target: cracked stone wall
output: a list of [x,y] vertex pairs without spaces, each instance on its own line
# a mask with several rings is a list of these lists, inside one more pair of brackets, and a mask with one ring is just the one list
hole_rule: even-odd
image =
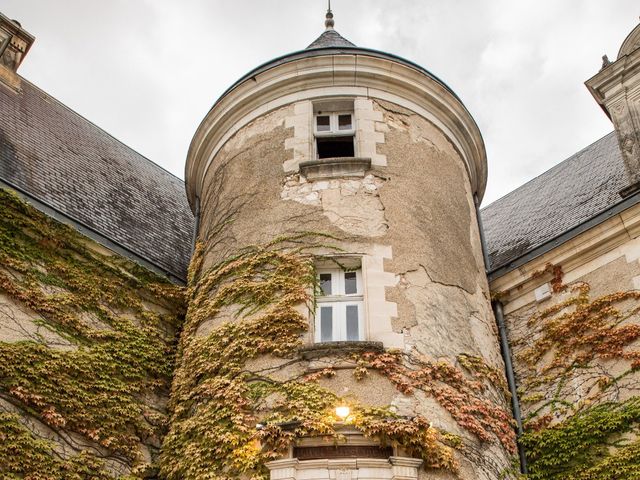
[[[205,268],[222,260],[236,249],[247,245],[262,244],[276,237],[303,231],[323,232],[338,238],[335,242],[345,253],[362,257],[368,339],[382,341],[386,346],[415,352],[434,361],[445,360],[457,365],[459,355],[464,353],[480,357],[490,366],[503,369],[489,298],[470,184],[460,155],[442,132],[427,120],[401,106],[372,99],[356,99],[356,104],[372,106],[367,128],[375,132],[376,156],[385,159],[386,165],[375,165],[361,178],[335,178],[311,181],[291,169],[305,159],[301,140],[293,140],[313,118],[310,105],[291,105],[259,118],[238,132],[218,153],[204,181],[200,238],[206,246]],[[431,398],[409,399],[398,392],[386,379],[374,377],[365,382],[354,382],[348,373],[341,373],[325,385],[341,395],[350,395],[367,403],[394,405],[403,415],[422,413],[433,419],[434,425],[459,434],[484,454],[460,456],[461,479],[496,479],[510,461],[501,447],[482,445],[456,424],[452,417]],[[443,473],[430,472],[429,479],[452,478]]]
[[384,207],[380,199],[379,191],[384,184],[385,180],[377,176],[370,174],[361,179],[341,178],[309,182],[300,174],[287,175],[281,194],[281,199],[294,201],[308,205],[320,206],[324,215],[336,226],[347,233],[372,237],[384,236],[388,229],[388,225],[384,213]]

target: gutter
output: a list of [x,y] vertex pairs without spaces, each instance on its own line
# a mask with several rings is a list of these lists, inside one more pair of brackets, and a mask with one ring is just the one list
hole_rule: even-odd
[[[508,264],[487,272],[487,277],[490,282],[525,264],[534,259],[541,256],[573,238],[640,203],[640,191],[620,201],[609,208],[535,248],[513,260]],[[521,440],[523,433],[522,415],[518,395],[506,325],[504,319],[503,304],[499,301],[494,301],[492,305],[498,329],[502,357],[505,365],[505,371],[511,399],[512,412],[516,422],[517,446],[520,463],[520,470],[522,474],[528,474],[528,468],[526,456]],[[490,265],[487,253],[484,234],[482,230],[480,215],[476,198],[476,208],[479,226],[481,230],[480,238],[486,265]]]
[[200,197],[196,196],[195,200],[194,225],[192,241],[192,257],[195,249],[199,233],[200,223]]
[[[640,203],[640,191],[626,198],[625,198],[598,214],[516,258],[507,264],[491,270],[487,268],[487,277],[490,282],[547,253],[555,248],[628,209]],[[511,396],[512,409],[517,429],[517,445],[520,462],[521,473],[528,474],[528,469],[526,455],[521,444],[521,438],[523,434],[522,418],[511,354],[506,325],[504,319],[503,304],[499,301],[494,301],[492,305],[498,329],[502,356],[504,362],[508,385]],[[487,253],[484,233],[482,229],[480,215],[476,198],[476,209],[480,231],[480,238],[486,265],[490,265]]]
[[598,214],[555,237],[545,242],[524,254],[510,261],[508,264],[500,266],[488,272],[488,278],[490,282],[510,272],[536,258],[541,256],[577,236],[628,209],[640,203],[640,190],[632,195],[622,200]]
[[50,217],[60,222],[71,226],[80,233],[103,246],[122,256],[139,264],[149,270],[161,276],[165,277],[173,283],[183,286],[186,284],[186,280],[159,266],[153,262],[145,258],[140,256],[125,246],[102,235],[92,228],[85,224],[68,216],[49,204],[32,196],[27,192],[4,179],[0,178],[0,188],[11,189],[35,208]]
[[485,266],[485,273],[489,274],[490,264],[490,259],[488,254],[488,250],[486,246],[486,239],[483,226],[480,210],[480,202],[477,194],[474,194],[473,198],[474,200],[475,209],[480,238],[481,246],[482,253]]

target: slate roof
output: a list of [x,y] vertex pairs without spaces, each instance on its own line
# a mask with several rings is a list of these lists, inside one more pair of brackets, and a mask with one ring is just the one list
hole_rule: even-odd
[[194,220],[186,199],[184,182],[128,147],[23,78],[20,92],[16,93],[0,85],[0,178],[39,201],[49,205],[71,219],[84,225],[176,277],[184,280],[189,259]]
[[502,267],[621,202],[619,191],[628,184],[615,132],[612,132],[520,187],[482,209],[481,214],[492,271]]
[[351,47],[356,47],[356,45],[342,37],[338,32],[332,29],[327,29],[313,42],[306,48],[307,50],[312,49],[320,48]]
[[[184,182],[134,151],[23,78],[21,92],[17,93],[0,87],[0,178],[72,219],[84,225],[176,277],[184,280],[189,259],[194,220],[186,198]],[[616,135],[612,132],[544,173],[484,208],[481,213],[492,272],[507,266],[512,262],[620,203],[619,191],[627,184]],[[355,47],[334,30],[327,30],[308,49]]]

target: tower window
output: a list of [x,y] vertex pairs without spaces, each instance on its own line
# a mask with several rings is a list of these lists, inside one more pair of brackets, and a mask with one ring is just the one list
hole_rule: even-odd
[[355,152],[354,143],[355,131],[352,112],[324,112],[320,111],[314,116],[315,126],[316,151],[318,159],[340,157],[355,157]]
[[346,341],[359,341],[364,339],[362,278],[361,269],[350,271],[339,269],[323,269],[318,271],[318,277],[320,292],[316,299],[315,334],[315,342]]

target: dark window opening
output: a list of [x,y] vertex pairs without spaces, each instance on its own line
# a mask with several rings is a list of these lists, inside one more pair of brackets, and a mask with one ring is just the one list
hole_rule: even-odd
[[354,136],[343,136],[339,137],[317,138],[317,151],[319,159],[339,157],[354,157]]

